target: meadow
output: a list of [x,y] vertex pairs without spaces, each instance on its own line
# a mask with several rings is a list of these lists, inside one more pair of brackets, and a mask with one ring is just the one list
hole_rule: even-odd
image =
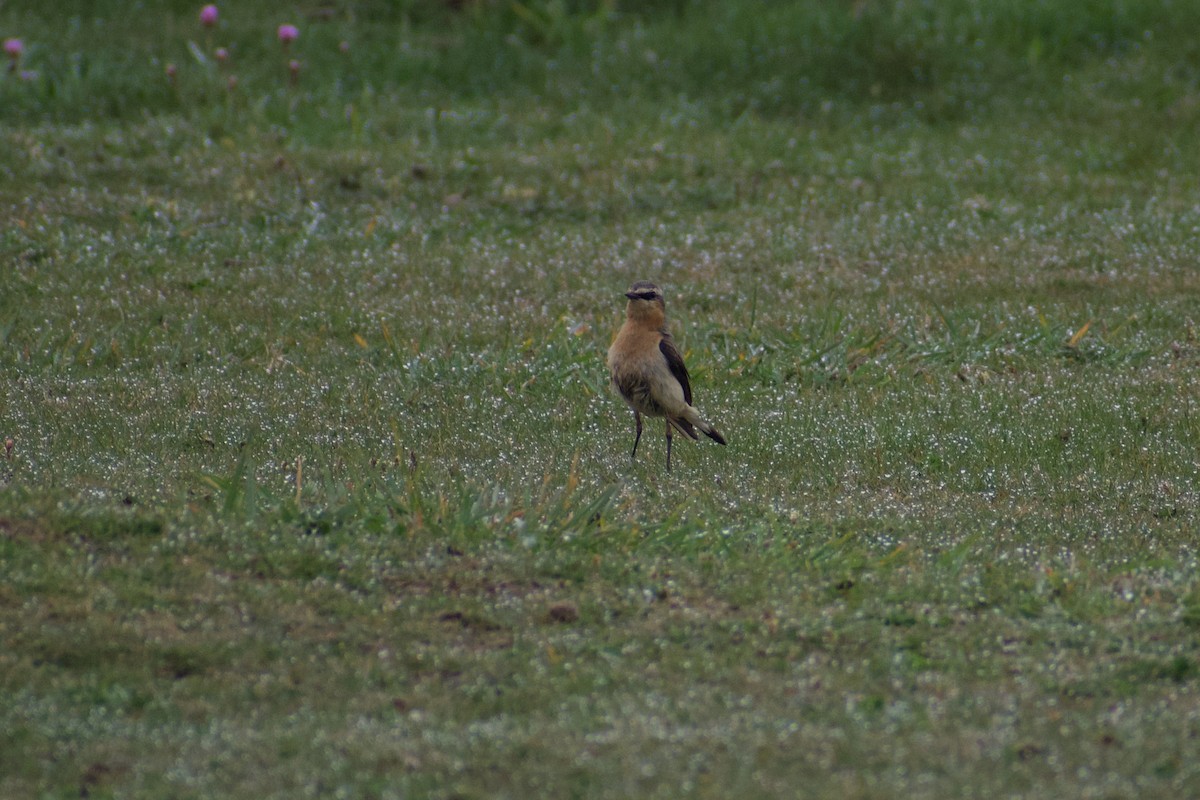
[[[0,82],[0,798],[784,798],[1175,798],[1200,795],[1200,332],[1200,54],[1195,0],[669,2],[238,2],[203,25],[198,2],[0,4],[0,39],[17,39]],[[632,461],[633,415],[609,390],[603,355],[623,317],[625,287],[638,278],[659,282],[701,408],[730,444],[676,440],[670,474],[660,425],[650,424]]]

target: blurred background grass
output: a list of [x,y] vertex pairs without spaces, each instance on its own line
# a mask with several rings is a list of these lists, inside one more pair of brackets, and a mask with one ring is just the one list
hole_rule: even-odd
[[[298,24],[303,33],[287,55],[304,62],[303,101],[326,112],[367,99],[436,102],[440,98],[527,96],[555,109],[636,100],[668,105],[698,105],[720,119],[733,120],[744,114],[816,116],[840,105],[897,107],[931,121],[1013,113],[1023,107],[1086,110],[1077,81],[1099,71],[1107,74],[1114,99],[1138,99],[1155,112],[1178,101],[1178,89],[1195,82],[1200,56],[1189,32],[1196,8],[1191,2],[1091,0],[1071,3],[1021,1],[720,3],[689,1],[640,3],[504,2],[349,2],[303,5],[248,2],[224,9],[215,29],[202,29],[192,3],[66,2],[51,15],[32,2],[7,3],[2,13],[6,35],[20,35],[29,43],[25,66],[39,74],[29,87],[5,83],[5,116],[70,121],[201,109],[225,101],[225,81],[215,79],[212,49],[225,46],[231,57],[224,71],[237,75],[247,110],[271,111],[286,78],[286,59],[273,34],[283,21]],[[163,77],[167,63],[177,66],[177,91]]]

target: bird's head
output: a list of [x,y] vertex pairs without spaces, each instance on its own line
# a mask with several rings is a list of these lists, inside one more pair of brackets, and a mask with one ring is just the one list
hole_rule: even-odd
[[630,286],[624,295],[628,298],[627,311],[628,318],[652,323],[659,326],[665,318],[665,304],[662,291],[657,285],[648,281],[637,281]]

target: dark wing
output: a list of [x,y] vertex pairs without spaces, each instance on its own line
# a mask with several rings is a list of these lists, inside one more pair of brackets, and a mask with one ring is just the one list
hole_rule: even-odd
[[692,393],[688,373],[682,357],[669,336],[664,336],[660,341],[659,348],[665,358],[672,375],[681,385],[685,402],[690,406],[692,402]]

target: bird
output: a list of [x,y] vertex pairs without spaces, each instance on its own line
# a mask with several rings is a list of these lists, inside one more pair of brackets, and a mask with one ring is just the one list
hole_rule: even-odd
[[635,459],[643,428],[642,416],[665,417],[667,450],[666,469],[670,473],[673,431],[677,430],[694,440],[698,440],[697,429],[723,446],[727,440],[692,407],[692,391],[687,369],[667,327],[663,291],[652,282],[643,280],[632,283],[624,295],[628,298],[625,321],[617,333],[607,353],[607,362],[613,386],[634,412],[636,435],[631,457]]

